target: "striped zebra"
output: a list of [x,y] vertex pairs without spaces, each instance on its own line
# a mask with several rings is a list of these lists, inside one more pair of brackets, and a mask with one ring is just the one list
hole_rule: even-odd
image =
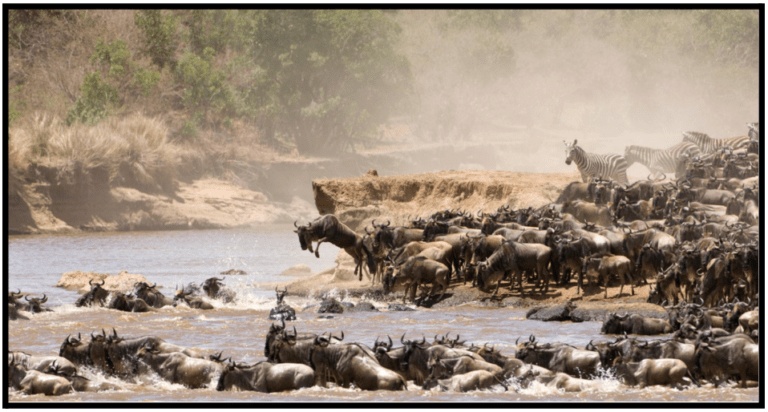
[[625,148],[624,157],[627,163],[628,167],[637,162],[642,164],[648,168],[653,174],[676,173],[676,177],[684,173],[687,159],[692,159],[702,155],[698,146],[690,142],[682,142],[666,149],[656,149],[647,147],[631,145]]
[[691,142],[697,145],[703,154],[712,154],[725,147],[729,147],[734,150],[747,147],[749,143],[749,136],[741,136],[723,139],[714,139],[703,133],[695,132],[683,132],[683,142]]
[[759,123],[755,122],[756,123],[747,123],[747,127],[750,129],[748,135],[749,139],[748,152],[753,153],[759,153],[759,133],[760,135]]
[[565,164],[570,165],[573,160],[582,176],[583,182],[588,183],[592,177],[600,177],[603,179],[611,179],[624,184],[629,184],[626,172],[628,166],[626,161],[621,155],[605,155],[589,153],[585,152],[581,147],[577,146],[577,139],[571,145],[564,141],[566,148],[566,156]]

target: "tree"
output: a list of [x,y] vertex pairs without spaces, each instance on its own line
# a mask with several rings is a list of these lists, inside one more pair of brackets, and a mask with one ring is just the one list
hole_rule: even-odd
[[400,32],[400,27],[379,10],[265,10],[255,12],[250,30],[253,37],[249,52],[257,69],[253,71],[251,88],[244,93],[247,104],[254,108],[265,131],[280,134],[294,141],[299,152],[303,154],[327,154],[354,148],[354,144],[375,138],[376,127],[397,111],[410,86],[410,71],[406,59],[395,50],[394,45]]

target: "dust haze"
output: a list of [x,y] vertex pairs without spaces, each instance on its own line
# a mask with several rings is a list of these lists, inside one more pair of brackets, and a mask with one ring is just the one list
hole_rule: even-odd
[[[727,10],[728,16],[746,22],[736,27],[740,34],[718,34],[718,20],[704,20],[696,10],[642,11],[635,16],[632,11],[588,10],[476,10],[459,29],[445,29],[445,21],[456,22],[444,10],[403,10],[394,17],[402,28],[402,48],[410,61],[416,98],[407,121],[411,134],[404,141],[417,144],[497,142],[508,162],[501,165],[497,162],[467,164],[460,156],[445,159],[445,169],[500,169],[524,172],[563,172],[577,169],[566,165],[563,141],[576,139],[587,152],[624,154],[624,147],[631,144],[663,149],[682,141],[682,131],[700,131],[718,139],[748,134],[746,123],[759,120],[759,30],[756,10]],[[629,177],[644,178],[649,171],[637,163],[629,168]],[[495,14],[490,18],[482,13]]]

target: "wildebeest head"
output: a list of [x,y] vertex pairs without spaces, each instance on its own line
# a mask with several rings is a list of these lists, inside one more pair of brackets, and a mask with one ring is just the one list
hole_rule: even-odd
[[63,357],[77,364],[82,364],[84,360],[90,361],[90,358],[88,345],[81,341],[81,336],[79,332],[77,338],[71,336],[71,334],[67,336],[67,337],[60,347],[58,356]]
[[314,252],[312,245],[312,240],[314,240],[311,229],[312,223],[311,221],[306,225],[298,226],[295,220],[294,225],[297,229],[293,231],[298,234],[300,245],[302,250],[309,250],[310,252]]
[[387,339],[388,337],[388,342],[383,341],[379,341],[378,336],[374,343],[373,348],[373,352],[377,354],[381,352],[382,351],[387,352],[392,349],[393,343],[391,339],[388,334]]
[[27,302],[29,302],[29,311],[33,313],[38,313],[47,311],[49,312],[53,310],[40,306],[48,301],[47,296],[44,294],[42,298],[33,298],[31,299],[27,296],[24,297]]
[[[390,245],[392,244],[394,228],[390,228],[390,222],[388,219],[386,224],[375,225],[375,219],[373,219],[372,224],[375,230],[371,233],[372,235],[373,245],[373,251],[378,251],[382,243]],[[368,233],[367,229],[365,233]]]
[[218,294],[220,290],[224,285],[222,282],[225,278],[220,278],[213,277],[206,280],[203,285],[202,288],[206,293],[209,298],[215,298]]
[[76,304],[77,307],[90,306],[94,303],[98,303],[99,305],[103,305],[105,300],[110,293],[101,287],[105,284],[105,279],[100,283],[94,283],[92,278],[89,282],[90,287],[91,285],[91,290],[79,298]]
[[17,299],[18,299],[25,295],[21,293],[20,290],[20,289],[17,290],[19,291],[15,293],[10,291],[9,291],[8,295],[9,301],[9,303],[15,304]]
[[488,347],[487,343],[477,351],[477,354],[483,358],[487,362],[495,364],[503,367],[507,359],[501,352],[502,351],[497,350],[492,346]]
[[275,292],[276,292],[277,305],[279,305],[283,304],[283,300],[285,296],[287,293],[287,287],[284,287],[284,290],[280,292],[276,286]]
[[404,340],[405,332],[401,337],[401,342],[403,345],[403,355],[401,359],[401,370],[407,370],[411,355],[413,354],[415,350],[424,350],[428,349],[430,345],[426,341],[424,336],[421,341]]
[[619,334],[622,330],[622,325],[629,315],[627,314],[622,316],[617,314],[618,313],[613,313],[604,323],[601,329],[601,333],[608,334]]

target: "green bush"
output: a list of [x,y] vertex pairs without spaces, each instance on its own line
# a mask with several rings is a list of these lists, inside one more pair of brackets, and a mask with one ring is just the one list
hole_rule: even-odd
[[177,29],[177,19],[172,15],[163,16],[160,10],[142,10],[136,12],[134,17],[135,23],[142,31],[144,35],[144,53],[151,57],[153,63],[162,68],[167,64],[173,67],[175,64],[174,54],[177,47],[176,33]]
[[76,101],[74,106],[70,111],[66,119],[66,124],[71,125],[78,121],[87,124],[95,124],[108,115],[108,105],[119,105],[119,94],[117,89],[102,80],[100,75],[94,72],[86,75],[83,83],[80,88],[81,94]]

